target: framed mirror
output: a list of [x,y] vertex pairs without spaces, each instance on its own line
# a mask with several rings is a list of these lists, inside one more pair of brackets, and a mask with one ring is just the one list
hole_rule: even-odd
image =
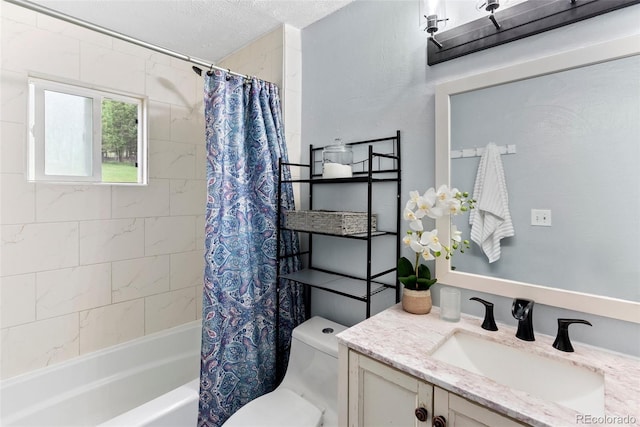
[[[501,240],[501,258],[491,264],[476,243],[463,254],[457,254],[450,260],[436,258],[436,274],[440,283],[509,297],[530,298],[538,303],[633,322],[640,322],[640,167],[640,36],[632,36],[440,84],[436,88],[436,185],[446,183],[466,191],[473,190],[480,158],[477,153],[491,142],[513,153],[501,155],[515,236]],[[436,221],[440,241],[450,240],[450,220],[446,217]],[[531,225],[538,210],[550,212],[551,226]],[[468,214],[454,217],[457,228],[469,237]]]

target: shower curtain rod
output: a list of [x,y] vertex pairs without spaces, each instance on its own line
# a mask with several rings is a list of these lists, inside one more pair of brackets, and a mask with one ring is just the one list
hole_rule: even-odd
[[[250,76],[234,72],[230,70],[215,66],[213,63],[173,51],[169,49],[149,43],[83,20],[71,16],[40,5],[27,0],[2,0],[22,7],[37,12],[92,30],[154,51],[168,55],[172,57],[205,67],[209,70],[214,69],[227,72],[230,74],[244,78],[252,78]],[[203,70],[193,65],[192,69],[200,76]]]

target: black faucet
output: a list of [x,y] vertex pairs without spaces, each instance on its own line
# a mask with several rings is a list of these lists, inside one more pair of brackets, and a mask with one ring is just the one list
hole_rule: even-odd
[[490,302],[484,300],[477,297],[473,297],[469,300],[477,301],[481,303],[485,306],[485,314],[483,322],[481,326],[483,329],[491,331],[497,331],[498,328],[495,322],[493,311],[494,304]]
[[558,318],[558,330],[556,338],[553,344],[553,347],[559,350],[566,352],[573,352],[574,350],[570,341],[568,330],[569,325],[575,323],[579,323],[591,326],[593,325],[589,322],[581,319],[574,319]]
[[523,299],[514,299],[512,307],[512,314],[514,318],[518,320],[518,326],[516,336],[518,338],[527,341],[535,341],[532,318],[534,302],[533,300]]

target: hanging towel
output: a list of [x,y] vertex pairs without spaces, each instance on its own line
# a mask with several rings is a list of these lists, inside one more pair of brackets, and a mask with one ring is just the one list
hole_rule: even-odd
[[515,232],[512,223],[508,205],[508,195],[501,157],[498,147],[493,143],[489,143],[485,148],[479,163],[474,189],[473,197],[476,201],[475,208],[470,211],[469,222],[471,226],[471,239],[480,246],[490,263],[497,261],[501,256],[500,240],[506,237],[514,236]]

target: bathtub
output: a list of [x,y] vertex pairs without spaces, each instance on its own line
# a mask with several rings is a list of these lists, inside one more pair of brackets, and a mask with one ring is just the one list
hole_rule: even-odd
[[110,420],[99,425],[99,427],[192,427],[197,425],[199,396],[199,379],[194,379],[188,383]]
[[196,424],[197,415],[201,328],[201,321],[195,321],[118,345],[0,382],[0,426],[111,426],[192,426]]

